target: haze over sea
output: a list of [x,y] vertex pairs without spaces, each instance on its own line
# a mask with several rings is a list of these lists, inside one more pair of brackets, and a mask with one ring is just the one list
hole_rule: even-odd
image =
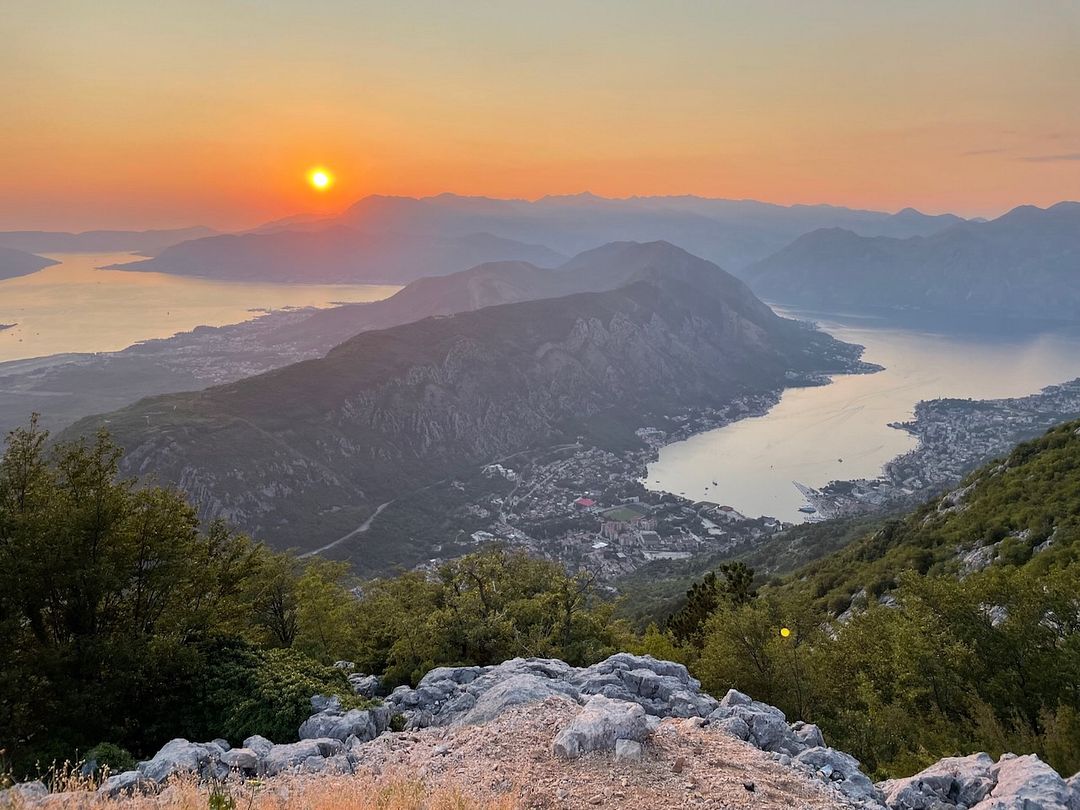
[[913,436],[888,424],[910,419],[917,401],[942,397],[983,399],[1022,396],[1080,376],[1080,333],[1074,330],[1049,331],[1006,328],[1000,323],[938,324],[900,322],[891,318],[784,311],[777,307],[781,314],[815,321],[836,338],[866,346],[864,359],[886,367],[877,374],[836,376],[829,386],[787,389],[778,404],[763,416],[742,420],[662,448],[658,461],[648,466],[647,486],[728,505],[751,517],[766,515],[797,523],[808,517],[797,510],[804,501],[792,481],[819,487],[833,480],[877,477],[886,462],[916,446]]
[[141,258],[130,254],[55,254],[48,256],[62,263],[29,275],[0,281],[0,324],[18,324],[13,328],[0,331],[0,362],[60,353],[116,351],[143,340],[162,338],[203,325],[218,326],[250,320],[265,311],[291,307],[325,307],[337,302],[359,302],[379,300],[393,294],[399,287],[382,285],[315,285],[224,282],[189,277],[96,268]]

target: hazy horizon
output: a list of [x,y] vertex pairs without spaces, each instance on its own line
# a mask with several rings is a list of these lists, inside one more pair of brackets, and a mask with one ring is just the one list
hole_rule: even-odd
[[699,194],[629,194],[621,196],[602,195],[586,189],[577,192],[550,193],[533,196],[502,196],[483,194],[463,194],[453,191],[444,191],[421,195],[388,194],[373,192],[347,202],[340,209],[331,211],[299,210],[269,220],[261,219],[234,225],[204,221],[181,220],[152,224],[136,220],[125,220],[99,226],[71,227],[40,225],[20,225],[18,220],[0,220],[0,232],[38,231],[42,232],[85,233],[96,231],[124,231],[181,230],[199,227],[215,228],[224,232],[243,232],[282,220],[299,219],[333,219],[344,214],[353,205],[369,197],[428,200],[446,196],[507,202],[537,203],[547,198],[565,198],[591,196],[610,201],[625,202],[642,199],[687,198],[733,202],[757,203],[786,207],[824,207],[878,212],[892,215],[911,209],[927,215],[953,214],[964,218],[993,220],[1018,207],[1030,206],[1045,209],[1061,203],[1080,201],[1080,194],[1040,204],[1024,201],[987,213],[975,213],[948,209],[932,210],[910,205],[883,208],[863,207],[824,200],[808,202],[785,202],[749,197],[736,198]]

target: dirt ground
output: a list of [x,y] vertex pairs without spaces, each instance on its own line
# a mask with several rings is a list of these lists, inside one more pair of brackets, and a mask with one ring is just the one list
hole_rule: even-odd
[[615,762],[612,752],[594,753],[569,762],[553,756],[552,743],[555,735],[581,708],[564,698],[549,698],[545,702],[514,708],[486,725],[452,727],[383,735],[365,746],[356,773],[348,776],[304,775],[236,783],[226,787],[233,804],[212,803],[205,787],[179,781],[158,794],[105,802],[86,792],[57,795],[31,806],[60,810],[350,810],[570,810],[595,807],[658,810],[665,808],[695,808],[777,810],[820,810],[847,807],[821,785],[778,763],[769,755],[722,732],[700,728],[691,721],[665,719],[645,747],[644,759],[639,762]]

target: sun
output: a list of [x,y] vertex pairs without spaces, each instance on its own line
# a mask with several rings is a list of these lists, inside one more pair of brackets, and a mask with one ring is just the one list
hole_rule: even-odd
[[326,191],[333,183],[333,176],[326,168],[314,168],[308,172],[308,181],[313,188],[320,191]]

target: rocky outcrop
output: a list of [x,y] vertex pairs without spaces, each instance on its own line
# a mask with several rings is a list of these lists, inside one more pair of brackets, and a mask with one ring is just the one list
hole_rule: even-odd
[[[225,740],[197,743],[175,738],[134,770],[108,777],[99,788],[99,795],[109,798],[158,790],[171,778],[182,774],[213,781],[237,774],[245,778],[297,774],[350,774],[363,764],[397,715],[411,731],[432,727],[437,734],[454,733],[520,716],[521,706],[559,707],[560,720],[551,730],[549,755],[570,761],[594,752],[610,752],[620,764],[653,760],[665,736],[685,727],[686,733],[731,736],[771,755],[777,763],[814,782],[836,802],[848,806],[893,810],[1080,810],[1080,773],[1066,780],[1035,756],[1004,755],[996,762],[985,753],[943,759],[915,775],[874,785],[851,755],[828,747],[818,726],[802,722],[789,723],[783,711],[731,689],[718,701],[702,691],[700,683],[680,664],[620,652],[591,667],[577,668],[555,659],[515,659],[490,667],[440,667],[429,672],[415,688],[399,687],[378,707],[345,710],[339,697],[313,696],[311,717],[300,726],[298,742],[278,744],[256,735],[234,748]],[[40,783],[27,783],[0,793],[0,805],[43,806],[46,788]],[[436,756],[446,756],[448,745],[435,747]],[[683,718],[678,724],[660,718]]]
[[911,777],[885,781],[880,786],[889,810],[952,810],[957,807],[972,810],[1080,810],[1080,773],[1066,780],[1035,755],[1020,756],[1005,754],[996,763],[986,752],[963,757],[945,758]]
[[226,751],[216,742],[201,744],[178,738],[167,743],[152,759],[139,763],[136,770],[148,779],[159,785],[175,774],[188,773],[208,777],[220,776],[227,772],[227,768],[220,768],[220,758]]
[[[649,732],[645,711],[639,704],[616,700],[598,694],[591,697],[582,710],[567,727],[558,732],[553,743],[553,749],[556,755],[568,759],[575,759],[586,753],[594,751],[614,751],[619,743],[633,743],[639,745],[637,750],[640,755],[640,743],[644,741]],[[622,748],[623,758],[631,756],[634,750],[624,744]]]
[[344,742],[350,738],[356,738],[363,742],[373,739],[389,727],[390,717],[390,709],[385,706],[374,707],[370,709],[358,709],[344,710],[339,698],[316,695],[311,699],[312,707],[316,713],[300,726],[298,734],[301,740],[328,738]]
[[391,712],[404,718],[406,728],[487,722],[507,707],[559,695],[583,702],[593,695],[638,704],[646,714],[658,717],[705,717],[719,706],[717,701],[701,691],[700,682],[691,677],[683,665],[620,652],[591,667],[575,668],[555,659],[513,659],[492,667],[437,668],[428,673],[414,689],[399,687],[385,700]]
[[823,746],[817,746],[803,751],[792,760],[792,765],[803,770],[825,782],[832,785],[843,796],[860,804],[877,807],[881,805],[882,793],[861,770],[859,761],[847,753]]

